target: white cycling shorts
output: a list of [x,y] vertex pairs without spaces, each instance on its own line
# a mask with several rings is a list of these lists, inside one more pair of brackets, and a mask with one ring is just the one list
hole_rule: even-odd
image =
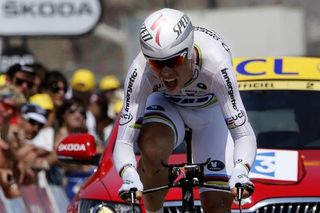
[[[179,146],[184,140],[185,132],[185,124],[192,129],[192,146],[193,158],[195,163],[205,162],[209,158],[211,159],[210,163],[205,167],[205,177],[206,183],[211,184],[228,187],[228,182],[233,166],[233,140],[225,122],[220,107],[217,105],[210,108],[190,109],[191,108],[182,107],[168,101],[162,93],[157,92],[151,94],[148,98],[146,105],[145,115],[143,123],[158,122],[168,125],[175,133],[176,137],[176,143],[175,148]],[[206,188],[201,188],[199,192],[210,191],[217,191],[217,190]]]

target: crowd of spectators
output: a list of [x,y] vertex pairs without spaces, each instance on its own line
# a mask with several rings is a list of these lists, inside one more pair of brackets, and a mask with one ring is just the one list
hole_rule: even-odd
[[95,137],[99,153],[103,151],[112,128],[113,122],[117,114],[121,109],[123,96],[120,82],[114,75],[107,75],[97,82],[93,71],[86,69],[79,69],[74,71],[69,82],[63,72],[58,70],[49,70],[39,62],[32,64],[15,64],[9,67],[7,71],[1,75],[0,80],[0,184],[6,198],[14,198],[21,195],[20,189],[24,185],[37,184],[39,171],[45,171],[48,183],[64,187],[69,198],[73,197],[79,185],[93,172],[94,168],[90,166],[74,165],[66,165],[57,160],[55,150],[59,142],[68,135],[76,133],[89,133]]

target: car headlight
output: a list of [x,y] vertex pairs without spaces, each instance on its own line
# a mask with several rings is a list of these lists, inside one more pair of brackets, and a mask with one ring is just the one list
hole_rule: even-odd
[[[81,200],[80,203],[79,213],[126,213],[131,213],[133,212],[132,209],[131,205],[130,205],[123,203],[107,202],[99,200]],[[135,212],[137,213],[141,213],[141,210],[139,206],[137,204],[135,207]]]
[[110,207],[106,205],[102,204],[97,204],[99,205],[96,205],[92,207],[89,209],[89,213],[114,213],[113,209]]

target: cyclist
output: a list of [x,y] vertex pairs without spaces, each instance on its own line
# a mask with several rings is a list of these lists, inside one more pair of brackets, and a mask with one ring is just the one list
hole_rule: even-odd
[[[192,129],[192,140],[194,162],[204,162],[210,157],[211,161],[205,169],[205,179],[207,183],[220,184],[231,187],[225,191],[201,188],[200,193],[202,206],[205,212],[230,212],[232,201],[236,194],[235,184],[238,182],[252,186],[248,174],[256,154],[256,139],[249,121],[238,90],[229,48],[219,35],[212,31],[202,27],[194,27],[187,15],[180,11],[172,9],[165,8],[151,14],[145,20],[140,30],[140,42],[142,50],[134,60],[129,69],[125,83],[125,93],[124,104],[120,117],[118,134],[114,151],[114,160],[115,166],[123,180],[123,184],[119,190],[119,196],[123,195],[130,189],[135,188],[139,191],[135,195],[141,199],[143,190],[168,183],[168,170],[162,165],[161,161],[167,162],[170,155],[174,149],[182,143],[185,132],[185,124]],[[162,206],[167,190],[143,195],[144,202],[147,212],[163,212]],[[141,159],[137,167],[133,147],[136,140],[141,152]],[[252,191],[248,189],[244,193],[245,198]]]

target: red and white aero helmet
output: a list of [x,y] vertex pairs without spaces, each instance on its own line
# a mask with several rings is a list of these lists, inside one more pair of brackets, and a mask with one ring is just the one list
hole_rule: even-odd
[[193,45],[194,37],[193,26],[188,16],[182,12],[174,9],[165,8],[152,13],[146,18],[143,24],[140,29],[140,43],[142,51],[146,58],[148,59],[165,60],[174,56],[181,54],[185,51],[187,51],[187,57],[191,59],[193,51]]

